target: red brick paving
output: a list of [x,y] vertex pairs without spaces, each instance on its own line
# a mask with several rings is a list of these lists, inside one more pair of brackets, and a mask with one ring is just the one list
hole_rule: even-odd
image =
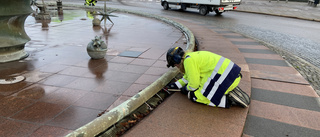
[[[118,63],[142,65],[131,59],[123,59],[119,57],[108,57],[108,66],[101,66],[96,63],[90,63],[89,57],[82,57],[85,52],[78,48],[71,47],[60,49],[59,54],[50,53],[45,51],[40,54],[32,54],[27,60],[37,59],[37,61],[32,63],[25,62],[13,64],[18,67],[9,68],[1,72],[1,76],[5,76],[17,73],[22,74],[28,77],[26,81],[9,86],[5,86],[1,85],[0,92],[1,105],[0,130],[1,128],[0,136],[23,136],[27,135],[38,136],[60,136],[65,135],[73,130],[95,118],[96,113],[100,112],[105,107],[97,105],[104,101],[97,98],[109,93],[97,92],[93,94],[89,91],[79,91],[80,95],[71,98],[71,100],[67,100],[57,94],[56,99],[49,99],[57,93],[63,92],[65,88],[75,88],[77,84],[81,84],[83,79],[94,79],[98,82],[104,82],[109,81],[105,77],[115,76],[112,71],[108,74],[109,70],[119,70],[110,66],[125,67],[117,64]],[[228,109],[213,108],[208,106],[192,103],[184,95],[178,94],[174,94],[163,103],[157,109],[131,130],[123,136],[205,136],[209,135],[222,136],[252,136],[242,132],[248,110],[243,108],[235,107]],[[254,41],[249,39],[225,38],[211,29],[208,36],[201,35],[209,29],[202,26],[179,20],[193,31],[200,42],[199,50],[209,50],[229,58],[242,67],[244,77],[239,85],[246,92],[251,93],[251,87],[271,90],[281,92],[311,97],[319,97],[305,80],[291,68],[284,75],[285,68],[277,67],[271,67],[265,69],[263,65],[251,64],[246,64],[244,57],[262,58],[264,55],[244,53],[239,52],[238,48],[245,48],[260,49],[260,46],[251,45],[247,45],[236,46],[228,41]],[[249,110],[251,115],[290,124],[312,129],[320,130],[319,122],[319,112],[315,111],[295,108],[256,100],[252,100]],[[45,45],[42,40],[47,39],[54,44],[61,44],[61,42],[56,43],[52,41],[56,39],[57,35],[52,35],[48,38],[44,37],[47,29],[40,31],[35,31],[28,34],[39,35],[29,45],[31,50],[39,45]],[[159,54],[156,59],[150,53],[146,53],[142,56],[157,61],[151,66],[160,67],[165,66],[165,57]],[[108,41],[112,48],[116,47],[114,44],[125,47],[116,51],[110,50],[109,55],[115,55],[127,48],[128,49],[133,48],[119,41]],[[135,91],[118,91],[109,100],[119,100],[118,104],[127,96],[121,96],[118,99],[118,94],[123,93],[131,94]],[[82,46],[86,44],[90,39],[85,39],[88,34],[77,37],[73,35],[66,35],[72,37],[66,40],[79,39]],[[66,68],[88,67],[90,71],[81,71],[82,68],[75,68],[81,70],[74,72],[66,69]],[[164,53],[168,48],[158,48],[150,51],[160,52]],[[72,55],[81,57],[75,58],[68,54],[70,50],[76,50],[80,50]],[[267,55],[266,58],[281,60],[281,58]],[[104,102],[108,106],[112,107],[112,103]],[[69,45],[74,45],[66,41],[61,41]],[[137,79],[133,74],[130,80]],[[86,28],[86,25],[80,24],[81,28]],[[74,78],[84,75],[82,79]],[[144,85],[137,84],[138,89]],[[75,95],[71,90],[69,96]],[[40,101],[47,97],[48,101]],[[48,125],[40,125],[37,123],[45,123]],[[131,45],[137,46],[141,44],[136,43]],[[227,35],[237,35],[232,32]],[[170,42],[162,45],[172,45]],[[51,103],[57,101],[60,103],[54,104]],[[79,32],[85,32],[89,30],[82,30]],[[221,45],[227,46],[227,48],[221,47]],[[117,82],[121,82],[122,76]],[[90,91],[92,87],[85,89]],[[82,115],[78,117],[74,117],[74,115]],[[120,34],[122,35],[127,34],[128,32]],[[133,43],[136,40],[130,39]],[[56,76],[56,72],[61,74]],[[84,100],[91,103],[82,102]],[[54,29],[50,27],[49,31]],[[68,60],[62,60],[66,58],[67,56]],[[36,76],[31,78],[27,76]],[[96,99],[98,102],[93,103]]]
[[[186,96],[179,93],[175,93],[164,102],[153,112],[140,123],[127,132],[124,136],[173,136],[171,135],[181,136],[241,136],[248,111],[248,108],[232,107],[230,109],[216,108],[191,102]],[[199,50],[208,50],[224,56],[243,66],[247,66],[244,57],[240,52],[237,47],[225,38],[213,31],[208,30],[207,28],[193,23],[175,19],[177,21],[183,24],[191,30],[197,38],[200,43]],[[251,89],[250,74],[247,69],[243,69],[248,71],[243,71],[244,77],[239,86],[249,94]],[[145,130],[148,125],[155,125],[157,128],[153,130]],[[165,133],[160,131],[168,131],[170,134]]]
[[320,130],[320,124],[314,121],[320,121],[320,112],[313,111],[291,107],[283,106],[285,105],[280,105],[253,100],[252,103],[249,114],[250,115],[256,116],[281,122],[312,129],[319,130]]
[[[190,102],[185,96],[179,93],[176,93],[170,97],[141,122],[128,131],[124,136],[128,137],[133,136],[243,136],[248,137],[255,136],[254,134],[250,135],[251,132],[244,129],[245,123],[253,121],[246,121],[247,115],[254,116],[290,125],[294,125],[302,128],[319,130],[319,115],[320,113],[317,111],[298,108],[268,102],[258,101],[253,98],[250,107],[246,109],[235,107],[228,109],[214,108],[207,106]],[[294,68],[270,65],[255,64],[251,63],[247,64],[245,58],[269,59],[274,60],[284,60],[279,55],[275,54],[243,53],[239,52],[238,48],[257,49],[268,49],[260,45],[234,45],[229,41],[255,41],[248,38],[232,38],[228,39],[223,37],[226,33],[218,34],[202,25],[198,25],[187,21],[175,19],[189,28],[197,38],[200,44],[199,50],[208,50],[229,58],[242,67],[243,78],[239,85],[243,90],[250,94],[252,88],[264,89],[277,92],[288,94],[300,95],[309,97],[320,98],[307,82]],[[284,131],[284,133],[274,133],[279,136],[291,131]],[[265,133],[274,131],[266,131],[262,128],[258,128]],[[227,33],[229,35],[233,35],[233,33]],[[145,130],[150,128],[153,130]],[[251,127],[245,127],[250,129]],[[216,29],[220,31],[221,29]]]
[[[124,14],[117,14],[121,17],[113,19],[115,23],[107,38],[101,29],[92,28],[92,23],[90,19],[84,20],[80,19],[84,17],[76,17],[71,20],[60,22],[52,22],[48,24],[49,28],[43,29],[40,24],[33,22],[31,15],[26,22],[25,29],[31,39],[26,45],[26,49],[31,55],[24,60],[0,64],[0,78],[4,78],[19,75],[25,76],[26,80],[15,84],[7,85],[0,85],[0,136],[63,136],[93,120],[103,111],[108,111],[131,97],[157,79],[167,71],[164,53],[172,46],[177,43],[183,46],[184,40],[181,39],[184,35],[178,30],[173,27],[158,21],[132,15]],[[103,36],[102,40],[107,40],[109,50],[105,59],[97,60],[91,60],[86,51],[87,44],[93,39],[95,35],[99,35]],[[120,53],[127,50],[130,51],[138,51],[143,53],[137,58],[116,56]],[[68,11],[64,11],[64,16],[68,16]],[[130,27],[123,27],[130,22]],[[86,11],[81,11],[83,16]]]

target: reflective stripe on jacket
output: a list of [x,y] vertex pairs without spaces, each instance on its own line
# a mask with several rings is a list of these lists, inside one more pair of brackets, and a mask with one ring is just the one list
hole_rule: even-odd
[[194,91],[197,99],[196,101],[200,103],[208,104],[212,103],[217,106],[220,104],[221,99],[223,95],[228,93],[232,90],[239,84],[241,77],[239,76],[241,69],[238,65],[235,64],[230,60],[214,53],[206,51],[198,51],[194,52],[186,53],[185,57],[183,64],[185,69],[185,73],[182,79],[179,80],[175,83],[180,87],[184,86],[188,83],[187,88],[190,91]]

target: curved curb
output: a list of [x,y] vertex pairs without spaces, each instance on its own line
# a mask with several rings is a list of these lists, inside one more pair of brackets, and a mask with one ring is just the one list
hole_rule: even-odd
[[[104,131],[129,114],[135,110],[158,92],[165,86],[179,73],[178,69],[174,68],[164,74],[150,85],[137,94],[113,109],[83,126],[72,132],[67,135],[69,137],[75,137],[79,136],[83,137],[87,137],[95,136]],[[181,31],[186,36],[187,40],[187,51],[192,51],[195,47],[195,39],[193,33],[186,27],[184,25],[164,17],[159,16],[155,15],[132,11],[120,9],[112,8],[108,8],[116,11],[128,13],[159,20],[175,27]],[[71,7],[83,8],[88,9],[98,9],[100,10],[104,8],[98,7],[91,7],[83,6],[68,4],[64,4],[64,6]]]

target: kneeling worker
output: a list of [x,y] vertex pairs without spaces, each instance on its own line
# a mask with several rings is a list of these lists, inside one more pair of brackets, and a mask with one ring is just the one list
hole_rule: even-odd
[[95,6],[97,2],[97,0],[85,0],[85,1],[84,5],[93,6]]
[[207,51],[197,51],[193,52],[185,53],[181,47],[175,47],[168,50],[166,58],[167,60],[167,67],[177,67],[185,75],[180,79],[174,83],[168,84],[166,88],[171,89],[180,89],[181,93],[186,94],[191,101],[200,103],[205,104],[210,106],[228,108],[232,105],[239,105],[243,107],[247,107],[250,103],[250,99],[248,95],[239,88],[238,85],[242,77],[240,72],[241,68],[230,60],[214,53]]

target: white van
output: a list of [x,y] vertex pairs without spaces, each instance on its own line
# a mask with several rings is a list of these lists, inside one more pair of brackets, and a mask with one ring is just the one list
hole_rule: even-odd
[[236,5],[240,5],[241,1],[242,0],[161,0],[161,4],[165,10],[172,8],[178,9],[185,10],[188,8],[195,8],[199,9],[199,13],[204,16],[208,14],[209,12],[213,12],[214,11],[217,15],[221,15],[223,12],[227,11],[234,10],[237,8]]

